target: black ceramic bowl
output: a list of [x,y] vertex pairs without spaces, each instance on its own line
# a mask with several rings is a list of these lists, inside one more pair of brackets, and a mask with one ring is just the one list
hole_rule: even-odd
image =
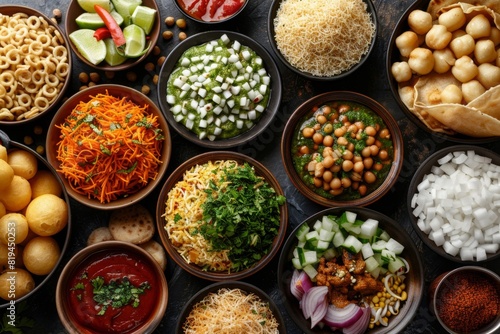
[[[161,109],[166,117],[169,124],[183,137],[197,145],[204,147],[218,149],[224,149],[241,145],[250,141],[263,132],[273,119],[281,102],[282,88],[282,84],[279,72],[276,63],[264,47],[254,40],[249,37],[235,32],[227,31],[209,31],[196,34],[188,38],[175,47],[168,56],[161,69],[159,74],[158,91],[158,101]],[[264,66],[271,80],[270,87],[270,98],[266,107],[256,124],[245,132],[233,137],[225,139],[216,139],[212,141],[206,138],[200,139],[197,135],[182,124],[176,121],[171,109],[171,105],[167,101],[167,86],[170,75],[176,69],[178,61],[187,49],[221,38],[225,33],[231,42],[237,41],[241,44],[251,48],[254,51],[262,58]]]
[[386,64],[386,74],[389,81],[389,86],[394,98],[397,102],[402,110],[408,118],[416,124],[421,129],[438,138],[457,143],[466,144],[474,144],[485,143],[499,140],[499,137],[494,137],[476,138],[460,134],[452,135],[433,131],[426,126],[405,104],[400,97],[398,90],[399,84],[394,78],[391,72],[391,67],[394,62],[400,61],[401,57],[398,49],[395,44],[396,38],[404,32],[410,29],[407,21],[411,11],[419,9],[425,11],[428,9],[429,0],[417,0],[407,9],[397,23],[391,35],[387,49]]
[[[45,286],[59,270],[58,266],[61,264],[69,244],[70,240],[72,224],[71,223],[71,215],[70,200],[67,192],[61,179],[54,168],[40,155],[35,151],[24,145],[10,140],[8,136],[4,132],[0,130],[0,143],[7,149],[7,153],[13,150],[21,150],[29,152],[36,157],[38,165],[38,170],[45,170],[50,172],[57,180],[62,190],[61,198],[67,203],[67,211],[68,221],[65,227],[58,233],[52,236],[58,243],[60,250],[60,254],[59,259],[49,274],[45,275],[32,275],[35,283],[34,287],[30,292],[23,296],[15,299],[15,303],[19,303],[29,298],[45,287]],[[0,309],[4,309],[10,306],[11,302],[1,299],[0,300]],[[8,268],[6,269],[12,271],[13,268]],[[22,248],[19,244],[18,248]],[[20,244],[25,245],[24,242]]]
[[343,208],[331,208],[318,212],[311,216],[295,227],[286,241],[282,249],[279,260],[277,276],[278,286],[280,290],[283,303],[288,313],[293,320],[302,331],[307,334],[330,334],[334,333],[330,328],[326,327],[321,330],[318,325],[311,330],[311,321],[305,318],[300,307],[299,301],[293,296],[290,290],[290,284],[294,268],[292,264],[293,253],[298,241],[295,234],[302,225],[307,224],[312,228],[316,221],[325,215],[334,215],[339,216],[346,211],[350,211],[357,214],[357,219],[365,220],[371,218],[379,221],[379,226],[387,232],[405,247],[402,254],[409,264],[410,270],[405,279],[408,298],[402,305],[399,310],[399,314],[391,318],[387,327],[379,326],[372,330],[367,330],[366,334],[383,334],[402,333],[404,329],[411,321],[415,315],[418,309],[423,296],[424,280],[424,273],[422,260],[419,252],[414,242],[408,233],[394,220],[378,212],[367,208],[351,207]]
[[[500,155],[486,148],[473,145],[454,145],[440,150],[434,153],[424,160],[413,176],[408,189],[407,198],[408,199],[407,206],[411,222],[416,232],[425,244],[433,251],[444,258],[448,260],[462,264],[477,264],[483,261],[463,261],[461,258],[459,253],[455,256],[451,255],[444,250],[442,246],[437,246],[435,242],[428,237],[430,236],[419,227],[418,218],[413,214],[415,207],[412,203],[414,194],[418,192],[417,188],[427,174],[431,173],[431,169],[435,166],[439,166],[437,161],[451,153],[463,151],[466,152],[470,150],[476,152],[474,154],[493,159],[491,163],[500,166]],[[500,251],[493,253],[486,253],[487,257],[485,261],[491,261],[500,257]],[[445,215],[436,213],[437,216],[445,217]],[[483,190],[487,191],[485,186]]]
[[[366,53],[361,58],[358,63],[337,75],[329,76],[320,76],[307,72],[302,71],[291,64],[284,56],[279,49],[275,37],[275,28],[274,21],[277,15],[278,10],[283,0],[273,0],[270,9],[268,16],[267,28],[269,41],[274,52],[279,59],[287,68],[305,78],[317,81],[332,81],[342,79],[350,75],[363,65],[370,55],[375,46],[378,27],[378,20],[376,10],[371,0],[362,0],[366,3],[367,11],[370,15],[375,28],[370,45]],[[322,34],[318,31],[313,31],[314,34]]]
[[235,289],[239,289],[248,294],[252,294],[258,297],[261,301],[269,303],[269,308],[272,312],[272,314],[278,323],[278,333],[283,334],[287,333],[284,321],[281,314],[274,301],[263,291],[259,288],[249,283],[238,281],[228,281],[224,282],[220,282],[214,283],[202,289],[192,296],[190,300],[186,303],[179,315],[175,333],[179,334],[183,333],[183,325],[196,304],[202,300],[209,294],[216,294],[221,289],[227,289],[231,290]]
[[[227,1],[229,4],[221,3],[212,15],[212,10],[207,10],[208,6],[204,11],[202,8],[202,1],[196,4],[191,1],[177,0],[172,0],[178,9],[191,20],[198,23],[210,25],[213,25],[229,21],[240,15],[250,1],[248,0]],[[188,10],[187,8],[193,8],[192,10]]]

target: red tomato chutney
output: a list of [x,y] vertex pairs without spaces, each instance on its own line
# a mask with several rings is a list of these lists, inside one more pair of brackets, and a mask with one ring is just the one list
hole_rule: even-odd
[[191,16],[196,19],[208,22],[220,21],[230,17],[241,9],[246,0],[177,0],[177,2],[182,9]]
[[[70,282],[68,297],[72,315],[76,322],[92,331],[103,333],[129,333],[144,323],[150,316],[157,302],[159,283],[153,271],[146,262],[138,256],[121,252],[109,252],[103,257],[101,252],[89,257],[76,271]],[[119,307],[115,307],[96,302],[94,296],[105,291],[117,291],[110,288],[116,285],[128,287],[123,289],[135,293],[129,302]],[[120,294],[116,293],[112,296],[116,297]],[[96,291],[96,284],[100,289]]]

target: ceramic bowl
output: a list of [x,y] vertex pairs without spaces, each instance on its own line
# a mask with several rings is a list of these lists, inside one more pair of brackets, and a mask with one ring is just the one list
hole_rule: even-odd
[[[479,292],[477,289],[485,289],[489,285],[486,300],[482,299],[488,303],[492,303],[496,300],[496,308],[500,307],[500,276],[496,273],[488,269],[478,266],[465,265],[439,275],[429,286],[429,294],[431,302],[431,311],[437,318],[441,326],[450,334],[492,334],[497,333],[500,329],[500,312],[492,317],[489,322],[481,318],[479,314],[474,314],[474,320],[470,321],[466,318],[470,311],[467,305],[463,305],[462,311],[454,310],[455,314],[463,314],[459,322],[476,328],[461,328],[457,327],[457,323],[451,324],[449,319],[444,314],[449,303],[462,297],[463,289],[474,287],[474,291]],[[473,321],[484,321],[485,325],[474,324]],[[475,299],[465,298],[465,303]],[[457,303],[462,304],[463,299]],[[467,286],[463,286],[466,281]],[[479,283],[474,285],[475,282]]]
[[221,289],[223,291],[240,289],[245,295],[254,295],[263,302],[268,304],[268,306],[273,316],[278,324],[278,334],[286,334],[286,327],[281,314],[273,299],[258,287],[248,283],[240,281],[227,281],[225,282],[217,282],[209,285],[195,293],[185,305],[180,313],[176,327],[176,333],[184,333],[183,328],[186,321],[196,304],[200,302],[209,295],[218,293]]
[[[52,31],[50,36],[54,37],[57,36],[58,45],[63,46],[65,50],[61,49],[57,56],[61,62],[68,66],[61,65],[58,70],[47,67],[51,62],[44,58],[36,60],[47,68],[47,72],[50,72],[50,77],[47,75],[47,79],[55,83],[57,78],[60,82],[53,90],[52,85],[33,82],[33,78],[38,78],[38,74],[33,75],[38,69],[34,63],[30,65],[29,69],[26,73],[29,77],[27,82],[23,84],[19,83],[17,89],[7,95],[10,99],[3,97],[0,100],[3,108],[5,105],[9,112],[0,112],[0,126],[18,125],[22,125],[37,119],[44,115],[52,113],[62,100],[70,84],[70,78],[73,63],[68,39],[61,28],[42,12],[25,6],[13,5],[2,5],[0,8],[0,14],[5,15],[12,16],[17,13],[23,13],[29,16],[39,17],[45,20]],[[12,100],[17,100],[23,94],[27,94],[31,100],[25,109],[27,111],[15,110],[19,107],[11,106]],[[45,100],[40,99],[35,103],[35,98],[37,94],[45,88],[46,89]],[[36,113],[35,108],[43,109],[43,111]],[[20,59],[26,61],[26,55],[22,55]],[[2,69],[3,74],[8,72]],[[0,52],[5,48],[0,47]],[[20,99],[26,102],[25,98]]]
[[219,4],[217,8],[213,10],[214,14],[211,14],[212,10],[198,8],[201,7],[201,3],[195,4],[189,1],[181,0],[172,0],[176,6],[186,17],[195,22],[212,26],[217,24],[226,22],[234,19],[242,13],[247,5],[250,1],[246,0],[230,1],[224,1]]
[[292,263],[295,249],[298,243],[296,232],[304,225],[308,225],[312,231],[316,222],[326,215],[332,215],[340,217],[346,210],[356,214],[356,218],[364,221],[370,218],[378,221],[378,227],[383,229],[404,246],[402,257],[409,263],[410,271],[405,275],[406,289],[408,298],[402,304],[397,315],[390,318],[387,326],[380,326],[366,331],[367,334],[375,334],[402,333],[404,329],[412,320],[416,313],[423,298],[424,276],[423,263],[419,252],[409,234],[394,220],[376,211],[366,208],[352,207],[344,208],[329,208],[312,215],[294,228],[283,246],[279,259],[277,276],[279,289],[281,293],[282,301],[289,315],[301,330],[307,334],[319,334],[336,333],[326,326],[321,329],[319,325],[311,329],[311,321],[304,316],[298,300],[292,294],[290,289],[292,276],[295,269]]
[[[70,333],[95,333],[98,325],[101,331],[109,330],[112,323],[122,333],[140,333],[153,332],[161,321],[166,311],[168,300],[168,287],[164,273],[156,261],[147,251],[131,243],[116,241],[104,241],[84,248],[79,251],[68,261],[60,275],[56,289],[56,305],[59,318],[66,330]],[[99,276],[104,279],[104,284],[110,284],[112,278],[118,282],[123,282],[123,277],[129,277],[131,284],[137,287],[146,280],[149,284],[150,290],[146,289],[144,294],[139,295],[139,307],[147,307],[142,318],[131,321],[126,321],[123,316],[112,321],[99,320],[99,317],[106,317],[106,314],[112,313],[115,317],[119,317],[121,312],[131,319],[137,315],[130,305],[114,308],[110,305],[103,315],[96,315],[95,313],[92,288],[84,291],[79,282],[85,286],[92,284],[89,280],[93,280]],[[92,308],[93,313],[86,310],[83,315],[78,313],[79,309],[74,305],[79,305],[85,310],[84,304]],[[130,266],[140,268],[141,273],[130,273]],[[100,265],[113,260],[115,264]],[[83,277],[86,272],[87,278]]]
[[[143,55],[137,58],[131,58],[119,65],[111,66],[103,60],[100,64],[95,65],[89,61],[79,52],[74,43],[70,41],[70,45],[73,52],[81,62],[95,69],[105,71],[121,71],[129,69],[139,64],[149,56],[153,50],[160,36],[161,26],[160,10],[156,1],[154,0],[143,0],[141,5],[156,10],[155,21],[151,30],[147,37],[147,44],[149,47]],[[80,28],[76,22],[76,18],[86,11],[79,5],[77,0],[71,0],[71,1],[66,12],[65,21],[65,27],[66,35],[68,36],[72,33]]]
[[409,30],[408,19],[411,12],[418,9],[421,10],[426,11],[430,1],[428,0],[417,0],[405,11],[397,23],[390,37],[387,49],[386,64],[386,73],[388,80],[390,89],[394,98],[397,102],[404,113],[410,120],[420,128],[438,139],[441,139],[455,143],[462,144],[477,144],[490,142],[499,140],[499,137],[492,137],[476,138],[457,133],[458,134],[449,134],[437,132],[430,129],[425,125],[421,119],[410,110],[401,98],[399,92],[399,84],[394,78],[391,71],[392,64],[395,62],[401,61],[401,55],[395,43],[397,37],[401,35],[404,32]]
[[[472,152],[476,155],[491,159],[491,165],[500,166],[500,155],[486,148],[473,145],[453,145],[435,152],[424,160],[413,176],[408,189],[408,197],[407,207],[411,222],[416,232],[425,244],[433,251],[446,259],[463,264],[470,264],[477,263],[477,256],[472,259],[463,260],[459,252],[455,256],[452,249],[448,252],[443,248],[450,246],[438,245],[432,236],[432,228],[430,228],[431,221],[438,219],[442,220],[443,224],[452,222],[444,212],[438,208],[434,214],[423,206],[419,206],[420,201],[414,199],[415,194],[424,193],[433,189],[431,186],[424,187],[422,183],[427,183],[423,180],[426,179],[428,174],[435,174],[441,164],[439,162],[446,157],[452,156],[458,152]],[[483,204],[477,206],[472,204],[474,208],[484,208],[498,213],[498,209],[493,205],[494,197],[490,200],[486,200],[488,195],[495,196],[494,189],[488,190],[487,184],[490,183],[488,175],[484,175],[476,174],[473,178],[477,180],[486,177],[483,182],[485,195]],[[461,200],[461,206],[466,209],[468,205],[465,200],[482,201],[483,197],[471,189],[471,190],[463,192],[454,192],[447,196],[450,200]],[[500,250],[492,252],[486,252],[486,258],[480,261],[488,261],[500,258]],[[467,211],[463,212],[453,212],[453,214],[462,214],[465,218],[461,219],[468,220],[473,219],[476,227],[480,226],[477,220],[470,214]],[[442,206],[441,196],[434,198],[433,204],[429,205],[428,208]],[[436,181],[434,189],[438,192],[447,188],[443,185],[438,187],[445,179],[441,178],[441,181]],[[453,179],[457,187],[464,185],[458,179]],[[472,236],[476,235],[472,229],[465,232]],[[446,211],[452,212],[453,207],[448,207]],[[483,236],[487,228],[481,228]],[[466,240],[463,240],[463,248],[466,248]],[[458,162],[453,161],[453,163],[458,165]],[[451,241],[451,237],[445,239]],[[491,237],[493,234],[487,233]],[[485,241],[481,243],[489,244]],[[466,166],[463,162],[462,167]],[[437,231],[441,229],[436,227]]]
[[[396,182],[403,164],[403,138],[397,123],[389,111],[380,104],[367,96],[358,93],[346,91],[333,91],[314,96],[297,107],[287,122],[284,129],[281,144],[281,150],[282,160],[288,177],[299,191],[307,198],[326,207],[343,206],[366,206],[376,201],[386,194]],[[300,156],[304,157],[313,156],[312,140],[308,139],[304,141],[311,149],[306,153],[300,153],[299,150],[302,144],[298,143],[298,133],[302,131],[303,123],[311,115],[312,111],[326,103],[334,101],[344,101],[359,104],[371,110],[382,119],[390,133],[390,137],[392,141],[393,153],[392,165],[385,167],[387,172],[386,177],[380,177],[377,182],[372,184],[366,194],[359,196],[356,191],[350,194],[348,192],[349,187],[345,188],[342,194],[330,196],[329,191],[336,188],[332,187],[326,192],[322,191],[323,186],[314,186],[312,176],[307,184],[302,175],[309,174],[303,172],[298,160]],[[331,170],[335,177],[342,178],[340,172]],[[355,147],[354,156],[360,156],[360,150]],[[334,149],[337,145],[337,137],[332,133],[334,140]],[[323,184],[328,183],[325,178]],[[320,148],[325,146],[320,143]],[[372,159],[376,161],[376,155]],[[304,169],[308,168],[304,164]]]
[[286,204],[279,206],[279,219],[280,225],[271,247],[266,255],[263,255],[261,259],[248,268],[237,271],[230,272],[224,271],[213,271],[207,270],[192,262],[188,262],[182,257],[174,246],[165,228],[166,224],[165,218],[166,210],[166,203],[169,193],[183,177],[186,171],[198,165],[202,165],[209,162],[213,162],[224,160],[233,160],[240,164],[247,163],[254,168],[255,174],[262,177],[275,191],[277,195],[284,195],[282,189],[274,176],[265,166],[253,159],[241,153],[220,151],[202,153],[186,161],[176,168],[170,175],[164,185],[158,198],[156,210],[157,227],[163,245],[176,264],[189,273],[193,275],[207,280],[218,281],[238,280],[253,275],[267,265],[278,252],[285,237],[287,226],[288,212]]
[[[215,149],[225,149],[245,144],[260,135],[273,120],[281,102],[282,90],[282,84],[279,72],[276,63],[264,47],[254,40],[244,35],[234,32],[220,30],[222,31],[209,31],[196,34],[186,39],[176,46],[168,56],[161,69],[159,74],[158,91],[158,98],[159,104],[169,123],[181,136],[199,146]],[[176,121],[175,116],[171,110],[172,106],[167,100],[167,87],[170,75],[178,66],[178,62],[184,52],[190,48],[221,38],[225,33],[231,42],[237,41],[242,45],[249,47],[254,51],[262,58],[264,66],[271,80],[270,87],[270,97],[267,106],[257,122],[245,132],[231,138],[210,140],[207,138],[200,139],[199,136],[190,130],[184,125]]]
[[94,208],[104,210],[111,210],[120,208],[138,202],[149,194],[160,182],[167,169],[171,154],[171,142],[169,129],[165,118],[153,101],[140,92],[132,88],[126,86],[110,84],[103,84],[94,86],[78,92],[69,98],[61,107],[57,112],[52,120],[47,132],[46,147],[46,156],[49,163],[58,171],[60,167],[60,162],[57,158],[61,132],[57,126],[63,124],[66,118],[81,101],[86,102],[98,94],[107,94],[120,98],[125,98],[140,106],[148,106],[147,112],[157,117],[158,122],[164,137],[160,158],[162,162],[159,166],[157,175],[155,179],[151,179],[147,184],[134,193],[122,196],[110,202],[102,202],[98,199],[94,197],[89,197],[78,192],[70,186],[68,179],[59,171],[59,174],[63,180],[65,187],[72,198],[85,205]]
[[[347,69],[335,75],[329,76],[322,76],[313,74],[313,73],[304,71],[291,64],[291,63],[283,54],[278,46],[275,36],[276,36],[276,30],[274,22],[276,18],[279,9],[284,0],[272,0],[267,22],[267,28],[269,41],[274,52],[281,62],[290,70],[309,80],[322,81],[333,81],[342,79],[348,77],[363,65],[369,57],[376,43],[378,24],[378,20],[375,6],[371,0],[362,0],[366,5],[366,9],[370,16],[375,29],[368,48],[367,52],[363,54],[358,62]],[[318,32],[313,29],[312,33],[315,34]]]
[[[52,166],[40,155],[35,151],[24,145],[11,140],[4,132],[0,130],[0,142],[7,150],[7,154],[15,150],[22,150],[28,152],[36,157],[38,171],[48,171],[54,176],[61,188],[61,197],[67,204],[67,225],[57,234],[50,236],[56,240],[60,250],[60,256],[54,267],[48,275],[32,275],[35,285],[33,289],[24,296],[19,296],[15,299],[15,303],[19,303],[30,298],[30,296],[34,295],[46,285],[58,271],[58,267],[66,253],[70,240],[72,227],[71,218],[71,210],[69,197],[67,192],[64,187],[62,180]],[[35,235],[33,234],[19,245],[16,245],[16,256],[21,256],[22,247],[25,247],[28,241],[32,239]],[[0,309],[4,309],[10,306],[10,302],[0,298]],[[6,272],[13,272],[15,268],[11,268],[9,265],[5,268],[2,265],[2,272],[4,268]],[[20,259],[13,259],[17,261]]]

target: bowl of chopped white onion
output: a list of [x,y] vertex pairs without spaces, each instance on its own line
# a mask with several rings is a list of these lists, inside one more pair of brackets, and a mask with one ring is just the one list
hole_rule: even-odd
[[498,222],[500,218],[500,155],[486,148],[472,145],[458,145],[445,148],[429,156],[416,171],[408,189],[408,207],[410,218],[415,230],[426,245],[438,254],[449,260],[461,263],[474,263],[492,260],[500,256],[500,230]]

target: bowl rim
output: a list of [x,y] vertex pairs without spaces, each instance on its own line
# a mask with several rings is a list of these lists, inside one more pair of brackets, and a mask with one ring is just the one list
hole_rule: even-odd
[[76,93],[66,100],[53,117],[48,128],[46,139],[46,158],[49,164],[53,166],[59,166],[55,151],[59,140],[60,131],[57,129],[56,124],[60,123],[59,119],[64,120],[70,111],[68,111],[62,116],[64,110],[72,106],[72,110],[81,100],[88,101],[93,95],[109,90],[111,95],[116,95],[120,97],[125,97],[134,102],[138,98],[145,101],[149,107],[148,113],[157,114],[157,118],[164,135],[164,141],[162,149],[163,162],[159,167],[157,176],[155,180],[150,180],[147,185],[137,192],[126,197],[123,197],[109,203],[101,203],[95,199],[90,199],[76,192],[70,187],[66,178],[59,172],[57,172],[61,178],[70,197],[84,205],[95,209],[106,210],[112,210],[122,208],[138,202],[144,198],[156,188],[160,183],[163,176],[167,171],[171,156],[172,151],[171,144],[171,137],[167,121],[161,111],[153,101],[147,96],[141,92],[131,87],[115,84],[102,84],[87,88]]
[[279,325],[278,329],[280,334],[286,334],[286,329],[282,314],[273,299],[264,291],[255,285],[242,281],[224,281],[220,282],[216,282],[202,288],[195,293],[183,306],[176,324],[176,333],[182,333],[182,326],[186,318],[190,313],[195,303],[203,299],[208,293],[217,291],[224,288],[233,289],[240,289],[248,293],[252,293],[258,296],[263,302],[268,302],[269,306]]
[[81,249],[70,258],[65,265],[58,279],[55,294],[56,306],[58,315],[61,322],[67,331],[75,334],[80,333],[73,325],[69,318],[67,310],[68,307],[64,290],[71,276],[80,266],[84,261],[93,257],[97,258],[99,253],[115,253],[119,251],[129,254],[138,254],[152,269],[158,278],[160,286],[159,296],[157,302],[160,312],[152,313],[148,326],[144,328],[144,324],[130,333],[140,333],[145,330],[149,330],[153,331],[160,323],[166,311],[168,303],[168,286],[165,274],[157,262],[147,251],[136,245],[128,242],[113,240],[96,243],[88,246]]
[[[286,311],[298,327],[308,334],[327,334],[333,332],[329,329],[310,328],[310,320],[301,316],[301,311],[298,305],[300,302],[292,303],[289,300],[296,300],[289,290],[290,282],[293,270],[293,266],[290,259],[293,245],[297,243],[295,238],[295,234],[302,224],[308,224],[312,225],[318,218],[328,214],[338,214],[345,211],[350,211],[362,216],[366,219],[370,217],[379,220],[379,225],[388,226],[392,229],[399,231],[405,240],[404,245],[406,251],[413,255],[415,263],[408,260],[411,268],[410,275],[418,280],[419,284],[419,290],[423,291],[424,287],[424,271],[423,262],[419,252],[409,233],[399,225],[396,221],[382,213],[369,208],[354,206],[347,207],[337,207],[327,208],[317,212],[302,221],[292,230],[284,244],[280,253],[277,271],[277,282],[282,302],[285,306]],[[410,294],[405,304],[410,303],[410,305],[405,305],[398,315],[402,314],[406,316],[400,321],[392,321],[388,327],[381,327],[369,331],[370,334],[377,334],[400,333],[409,324],[416,314],[423,298],[423,293],[414,293],[416,294]]]
[[393,77],[391,71],[393,60],[397,55],[398,50],[395,46],[395,40],[404,30],[404,28],[409,26],[406,22],[409,15],[413,10],[420,9],[425,11],[430,0],[417,0],[407,8],[395,25],[390,36],[386,52],[385,63],[385,69],[388,85],[393,96],[402,111],[417,127],[438,139],[439,139],[459,144],[480,144],[500,141],[500,137],[490,137],[478,138],[466,136],[461,134],[451,135],[430,130],[415,114],[413,114],[406,106],[399,96],[398,89],[398,84]]
[[473,150],[477,154],[493,158],[493,162],[500,166],[500,155],[484,147],[480,146],[461,144],[463,145],[454,145],[443,148],[435,152],[429,156],[422,162],[413,175],[407,190],[407,209],[410,221],[414,230],[427,247],[440,256],[456,263],[474,265],[488,262],[500,258],[500,250],[493,254],[487,253],[487,258],[482,261],[465,261],[461,260],[459,255],[453,256],[445,252],[443,248],[436,246],[434,242],[418,227],[417,219],[413,214],[413,209],[411,206],[411,200],[416,190],[418,185],[422,180],[425,175],[429,173],[431,167],[436,165],[437,160],[447,154],[452,152]]
[[65,46],[67,50],[68,74],[62,87],[58,94],[58,96],[47,109],[33,117],[20,120],[8,121],[0,120],[0,125],[4,126],[21,126],[39,119],[42,118],[49,113],[54,114],[54,111],[63,99],[71,84],[71,75],[73,67],[73,61],[71,55],[71,51],[70,42],[65,33],[58,24],[56,24],[46,15],[42,12],[36,9],[22,5],[14,5],[0,5],[0,13],[10,15],[19,12],[25,13],[29,15],[35,15],[43,18],[52,26],[57,30],[64,41]]
[[[461,272],[468,271],[478,273],[491,279],[495,282],[497,287],[497,291],[500,297],[500,276],[491,270],[480,266],[470,265],[466,265],[451,270],[447,272],[443,273],[441,277],[438,277],[439,281],[431,295],[432,301],[431,307],[433,312],[439,323],[448,333],[456,334],[460,334],[453,331],[446,325],[444,323],[436,312],[437,308],[437,298],[436,298],[439,293],[441,288],[451,276]],[[496,333],[500,328],[500,314],[497,314],[496,320],[483,328],[470,332],[472,334],[492,334]]]
[[359,62],[347,70],[337,75],[327,77],[314,75],[306,72],[303,72],[291,65],[281,53],[277,45],[274,37],[275,33],[274,24],[274,19],[279,8],[283,0],[272,0],[271,6],[268,14],[267,23],[267,31],[269,42],[274,53],[280,61],[283,64],[290,70],[299,75],[305,78],[319,82],[328,82],[343,79],[355,72],[363,65],[370,56],[377,42],[377,38],[379,27],[377,12],[372,0],[361,0],[367,4],[367,11],[373,19],[373,23],[375,28],[371,43],[369,48],[365,54],[363,54]]
[[[273,120],[281,104],[282,92],[282,79],[276,63],[267,50],[258,42],[250,37],[237,32],[226,30],[212,30],[198,33],[191,36],[179,43],[174,48],[168,55],[159,72],[159,80],[157,86],[157,93],[159,105],[161,110],[167,119],[171,127],[184,138],[195,144],[206,148],[217,149],[225,149],[234,147],[248,142],[259,136],[270,124]],[[224,34],[228,36],[231,41],[236,40],[242,44],[251,48],[263,59],[266,69],[271,78],[271,95],[267,106],[261,117],[255,125],[245,132],[232,138],[222,139],[211,141],[207,139],[199,139],[197,135],[189,130],[183,125],[175,121],[166,98],[166,91],[168,80],[173,69],[175,69],[178,60],[187,49],[219,38]]]
[[[32,154],[37,158],[38,164],[42,163],[45,168],[55,176],[62,190],[61,196],[67,204],[67,211],[68,221],[65,228],[52,237],[64,234],[64,241],[61,248],[61,242],[57,242],[60,246],[60,254],[59,258],[51,272],[43,277],[38,284],[35,285],[34,289],[27,294],[19,298],[15,299],[15,303],[21,302],[27,299],[39,290],[54,276],[56,271],[58,271],[68,249],[72,231],[71,206],[68,194],[61,178],[53,167],[37,152],[23,144],[13,141],[0,129],[0,143],[9,150],[12,149],[18,149],[26,151]],[[0,305],[0,310],[9,306],[11,302],[7,301],[4,304],[3,299]]]
[[202,270],[199,266],[185,261],[172,246],[164,227],[164,220],[165,202],[171,187],[175,185],[182,177],[185,171],[193,166],[210,161],[223,160],[234,160],[240,163],[247,162],[255,168],[256,174],[263,176],[270,186],[274,188],[277,195],[284,195],[282,188],[272,173],[262,164],[256,160],[241,153],[229,151],[210,151],[193,157],[185,161],[174,170],[163,185],[156,204],[156,220],[161,242],[169,255],[177,265],[192,275],[211,281],[224,281],[239,280],[255,274],[271,262],[278,252],[285,239],[286,232],[288,225],[288,213],[287,202],[280,207],[280,227],[271,247],[270,251],[252,266],[243,270],[229,274],[225,272],[211,272]]
[[[404,149],[404,144],[402,134],[397,122],[390,112],[382,105],[373,99],[360,93],[349,91],[329,91],[312,97],[297,107],[289,118],[284,128],[281,143],[281,151],[282,161],[286,172],[290,180],[294,185],[304,196],[320,205],[328,207],[339,206],[366,206],[375,202],[384,196],[392,187],[397,181],[403,165]],[[298,122],[315,105],[334,100],[345,100],[355,102],[366,106],[382,118],[385,124],[390,130],[392,140],[395,152],[394,160],[387,176],[383,183],[375,190],[366,196],[359,199],[342,201],[328,199],[317,194],[306,186],[293,166],[293,162],[291,156],[291,137],[292,137]],[[382,110],[381,114],[378,110]]]
[[146,5],[156,10],[155,22],[148,38],[149,48],[144,55],[137,58],[130,58],[123,63],[119,65],[112,66],[107,64],[104,60],[99,64],[93,64],[80,54],[80,53],[69,37],[72,32],[77,30],[71,28],[74,27],[80,29],[74,21],[69,18],[75,14],[75,18],[80,14],[85,12],[78,4],[78,0],[70,0],[65,16],[64,35],[68,41],[69,44],[72,51],[81,62],[97,70],[117,72],[130,69],[138,65],[151,54],[158,40],[161,30],[161,22],[160,10],[156,0],[150,0],[152,5]]
[[182,13],[189,19],[197,23],[209,25],[215,25],[225,23],[232,20],[240,14],[245,8],[250,1],[251,0],[244,0],[244,2],[240,8],[240,9],[230,16],[227,17],[221,20],[213,21],[207,21],[200,19],[194,17],[185,11],[179,3],[179,0],[173,0],[172,2],[174,3],[178,10]]

